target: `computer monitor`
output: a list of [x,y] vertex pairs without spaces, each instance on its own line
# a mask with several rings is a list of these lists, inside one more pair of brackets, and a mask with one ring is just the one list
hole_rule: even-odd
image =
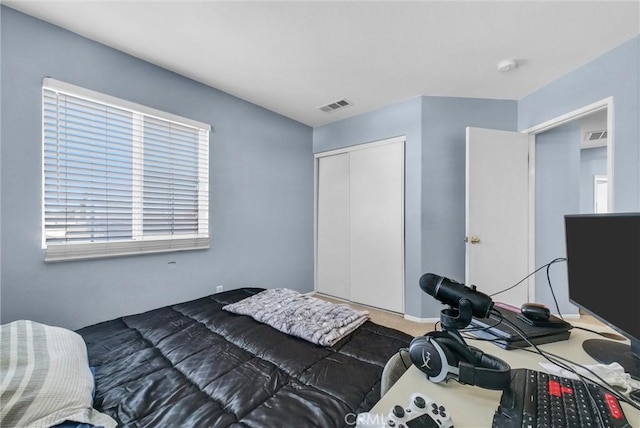
[[606,339],[588,339],[583,344],[584,350],[597,361],[606,364],[617,362],[635,379],[640,379],[640,213],[617,213],[613,214],[565,215],[565,229],[569,300],[584,311],[605,323],[630,340],[630,345]]

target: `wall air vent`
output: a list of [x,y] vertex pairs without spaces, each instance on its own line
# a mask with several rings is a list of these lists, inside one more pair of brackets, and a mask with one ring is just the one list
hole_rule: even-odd
[[336,101],[335,101],[325,105],[319,107],[317,108],[321,110],[324,112],[328,113],[341,109],[345,108],[352,105],[352,103],[346,99],[341,99]]
[[607,132],[606,130],[602,130],[600,131],[595,131],[587,132],[585,136],[585,141],[596,141],[604,139],[608,138],[607,137]]
[[583,140],[581,144],[581,148],[588,148],[603,147],[607,145],[607,140],[608,134],[607,130],[599,130],[595,131],[590,131],[586,132]]

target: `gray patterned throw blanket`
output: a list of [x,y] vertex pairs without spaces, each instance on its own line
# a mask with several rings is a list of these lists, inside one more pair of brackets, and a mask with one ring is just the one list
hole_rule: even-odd
[[309,341],[322,346],[331,346],[353,331],[369,318],[369,311],[357,311],[345,304],[335,304],[288,289],[281,288],[266,290],[255,295],[232,304],[223,306],[224,310],[238,314],[247,315],[280,331]]

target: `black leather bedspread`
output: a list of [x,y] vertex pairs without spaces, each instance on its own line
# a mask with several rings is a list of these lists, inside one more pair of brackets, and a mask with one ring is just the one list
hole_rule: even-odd
[[87,343],[90,365],[96,368],[96,394],[94,407],[116,419],[120,426],[141,427],[347,427],[353,419],[349,414],[369,410],[379,399],[381,373],[385,363],[399,348],[408,346],[411,337],[398,331],[367,322],[350,335],[331,348],[324,348],[280,332],[249,317],[232,314],[222,310],[222,306],[242,299],[263,290],[254,288],[245,288],[212,295],[204,298],[98,324],[78,330]]

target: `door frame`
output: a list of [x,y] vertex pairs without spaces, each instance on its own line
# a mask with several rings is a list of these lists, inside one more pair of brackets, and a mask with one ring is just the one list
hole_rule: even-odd
[[405,204],[406,202],[404,193],[406,189],[406,136],[402,135],[372,142],[364,143],[326,151],[314,153],[314,235],[313,239],[314,251],[314,292],[317,293],[317,268],[318,211],[319,159],[323,157],[356,151],[399,142],[403,143],[405,155],[403,159],[403,200],[401,222],[403,247],[402,258],[402,312],[404,315],[406,304],[405,300],[406,290],[406,266],[405,253],[406,249],[405,228]]
[[[614,190],[613,183],[614,129],[614,98],[611,96],[571,111],[521,131],[519,132],[532,136],[529,146],[529,254],[529,272],[533,272],[536,268],[535,263],[535,155],[535,147],[536,135],[585,116],[606,109],[607,111],[607,176],[608,184],[607,207],[607,212],[613,212],[614,208],[613,199]],[[528,280],[528,293],[530,297],[535,295],[535,282],[533,274]]]

